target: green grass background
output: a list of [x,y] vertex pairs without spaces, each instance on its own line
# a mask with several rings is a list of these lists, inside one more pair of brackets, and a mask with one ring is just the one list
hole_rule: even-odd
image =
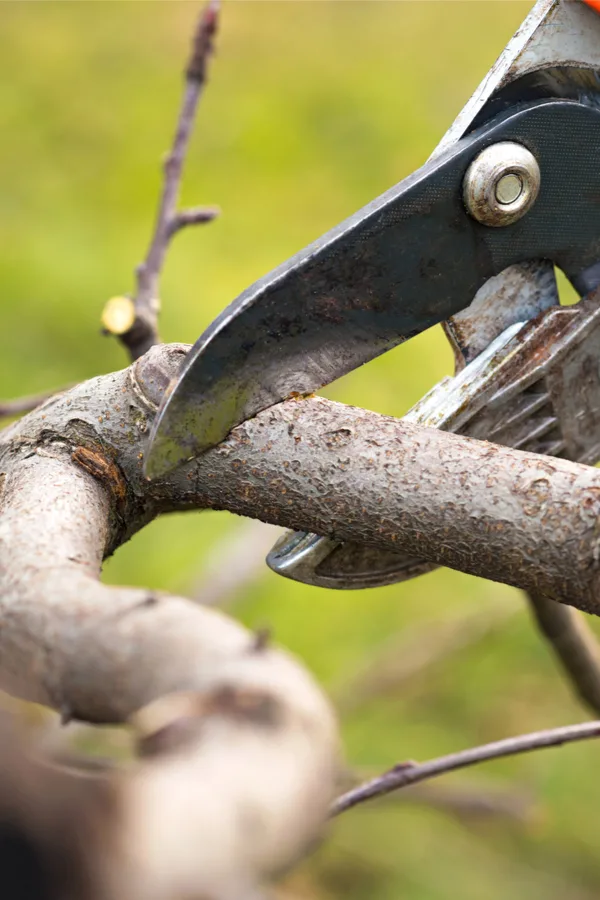
[[[221,36],[188,161],[183,194],[185,203],[219,203],[224,215],[213,225],[184,233],[174,243],[164,275],[162,333],[166,340],[193,341],[221,308],[251,282],[421,164],[529,9],[523,2],[231,2],[225,3]],[[180,69],[198,6],[193,2],[56,2],[0,4],[0,386],[5,397],[57,387],[126,365],[121,347],[99,335],[99,315],[105,299],[132,288],[132,269],[146,248],[160,180],[159,159],[168,146],[181,89]],[[289,897],[429,900],[588,899],[600,891],[599,745],[587,744],[504,761],[469,775],[469,783],[535,792],[537,811],[524,822],[464,819],[411,801],[354,811],[335,824],[326,845],[286,883]],[[406,758],[420,759],[527,730],[571,722],[587,715],[572,698],[523,607],[501,627],[430,668],[421,677],[345,717],[343,724],[348,761],[375,770]],[[513,590],[445,570],[399,586],[353,593],[338,593],[294,585],[266,571],[242,596],[235,610],[249,626],[267,625],[333,690],[390,640],[412,625],[520,602]],[[105,580],[189,592],[225,535],[240,526],[231,515],[210,512],[167,517],[148,528],[106,564]],[[328,388],[326,395],[398,416],[451,368],[451,356],[439,327]]]

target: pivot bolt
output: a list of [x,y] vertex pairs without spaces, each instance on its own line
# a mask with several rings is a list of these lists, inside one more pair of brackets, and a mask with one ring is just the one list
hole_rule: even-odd
[[485,225],[493,227],[502,227],[517,221],[529,211],[538,196],[540,184],[540,170],[537,161],[531,152],[521,145],[511,142],[501,142],[485,149],[474,160],[467,171],[463,185],[463,197],[467,210],[476,220]]

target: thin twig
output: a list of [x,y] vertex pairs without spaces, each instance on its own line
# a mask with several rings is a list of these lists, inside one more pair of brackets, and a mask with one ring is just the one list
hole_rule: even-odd
[[423,763],[407,762],[401,763],[379,776],[370,780],[338,797],[332,806],[331,815],[335,816],[367,800],[387,794],[411,784],[424,781],[442,774],[490,760],[540,749],[559,746],[568,743],[593,738],[600,736],[600,720],[539,731],[501,740],[443,756]]
[[[163,184],[154,231],[145,259],[136,267],[136,292],[134,298],[119,298],[121,305],[107,305],[102,318],[105,331],[116,335],[129,351],[132,361],[144,354],[153,345],[159,342],[158,319],[160,308],[159,284],[166,253],[171,237],[185,227],[210,222],[218,213],[218,209],[211,207],[195,207],[177,212],[177,206],[183,169],[199,101],[206,83],[208,61],[213,51],[213,41],[218,28],[219,0],[211,0],[200,15],[192,43],[192,50],[185,74],[185,87],[172,145],[163,165]],[[127,313],[123,315],[123,305],[129,301]]]
[[[523,823],[534,821],[540,812],[539,803],[530,789],[519,784],[506,787],[485,778],[470,779],[461,776],[452,783],[433,781],[408,785],[400,792],[393,792],[378,800],[388,805],[419,804],[430,806],[451,814],[463,820],[471,820],[500,817]],[[338,789],[348,791],[360,785],[370,773],[363,770],[352,769],[344,771],[338,781]]]
[[22,397],[11,400],[0,401],[0,419],[13,417],[27,413],[35,409],[47,400],[60,393],[69,389],[71,385],[62,388]]
[[580,613],[573,609],[541,595],[527,594],[530,607],[540,630],[550,645],[568,681],[578,696],[596,715],[600,715],[600,649],[597,639]]
[[217,207],[206,206],[188,208],[181,210],[175,214],[169,224],[168,237],[170,238],[182,229],[191,225],[208,223],[218,216],[220,211]]

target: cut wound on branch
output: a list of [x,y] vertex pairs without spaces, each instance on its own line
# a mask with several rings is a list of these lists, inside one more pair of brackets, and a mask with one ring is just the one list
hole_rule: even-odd
[[138,358],[159,341],[158,321],[160,310],[160,278],[170,240],[179,231],[186,227],[210,222],[220,213],[217,207],[193,207],[177,211],[183,169],[200,98],[206,81],[208,61],[213,52],[219,17],[219,0],[211,0],[200,14],[192,45],[192,51],[186,70],[184,92],[172,144],[163,166],[163,183],[154,229],[146,256],[136,268],[136,290],[131,300],[131,323],[123,313],[123,304],[117,315],[114,300],[109,301],[102,315],[102,321],[105,331],[116,336],[127,349],[132,361]]

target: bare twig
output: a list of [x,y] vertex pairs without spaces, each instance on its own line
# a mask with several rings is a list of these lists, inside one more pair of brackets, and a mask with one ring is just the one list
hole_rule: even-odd
[[376,797],[382,796],[411,784],[424,781],[452,771],[490,760],[593,738],[600,737],[600,720],[544,730],[501,740],[443,756],[420,764],[412,761],[399,764],[387,772],[362,784],[340,796],[333,804],[331,814],[335,816],[359,804]]
[[69,389],[69,386],[63,388],[22,397],[11,400],[0,401],[0,419],[15,417],[30,412],[52,397]]
[[[160,306],[159,282],[170,238],[184,227],[210,222],[219,213],[215,207],[196,207],[176,212],[183,168],[199,101],[206,83],[208,61],[213,51],[213,42],[218,26],[219,0],[211,0],[200,15],[193,40],[191,55],[185,73],[185,87],[171,150],[165,159],[163,185],[154,231],[145,259],[136,269],[136,292],[134,298],[118,298],[123,302],[118,306],[107,304],[102,319],[105,331],[116,335],[129,351],[132,361],[141,356],[153,345],[159,342],[158,321]],[[128,313],[123,315],[123,306],[129,301]],[[118,309],[118,314],[111,313]]]
[[600,649],[595,636],[581,615],[575,610],[539,594],[527,594],[529,604],[540,630],[550,645],[568,681],[578,696],[596,715],[600,714]]
[[185,209],[176,213],[169,224],[168,234],[169,238],[185,227],[196,224],[204,224],[209,222],[219,215],[219,209],[216,207],[194,207]]
[[[506,787],[485,779],[471,780],[462,778],[451,784],[432,781],[405,786],[401,792],[393,792],[378,799],[389,804],[408,803],[422,804],[436,808],[453,815],[462,820],[473,820],[489,818],[505,818],[522,823],[527,823],[535,819],[539,806],[532,792],[521,785]],[[368,773],[353,770],[349,772],[340,787],[347,791],[363,783]]]

